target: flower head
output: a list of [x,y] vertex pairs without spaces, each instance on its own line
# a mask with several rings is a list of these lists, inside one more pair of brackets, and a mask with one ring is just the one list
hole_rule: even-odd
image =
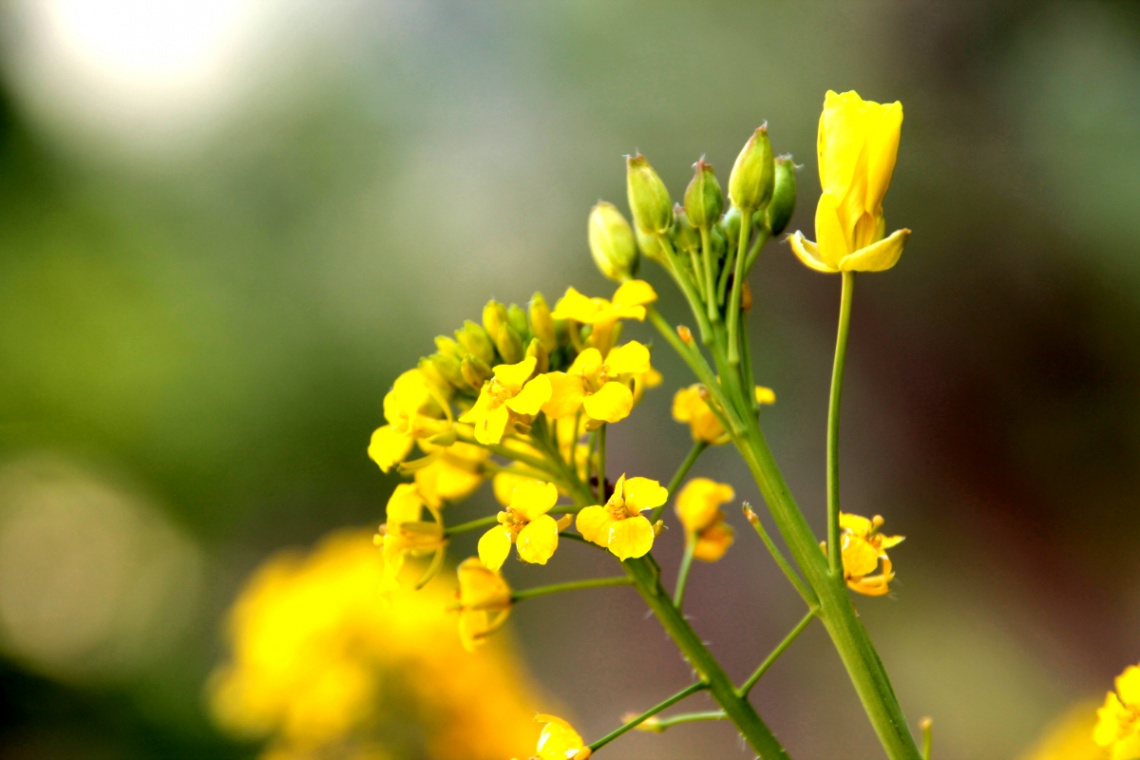
[[460,417],[460,421],[473,424],[475,439],[483,444],[498,444],[508,430],[520,425],[528,425],[550,397],[551,388],[549,379],[544,375],[533,377],[537,363],[536,357],[530,356],[513,365],[498,365],[493,368],[494,377],[485,383],[475,404]]
[[535,721],[545,724],[539,737],[536,748],[537,754],[533,760],[588,760],[592,753],[576,730],[567,721],[552,715],[540,714],[535,717]]
[[403,373],[394,382],[392,390],[387,393],[383,402],[386,424],[373,432],[368,450],[369,455],[385,473],[406,458],[416,440],[421,440],[448,433],[451,425],[446,400],[430,378],[417,368]]
[[489,635],[503,626],[510,615],[511,607],[511,588],[499,572],[486,567],[478,558],[472,557],[462,561],[457,570],[459,583],[458,598],[459,621],[458,625],[461,642],[468,651],[473,651]]
[[[881,596],[889,593],[889,583],[896,577],[886,551],[904,541],[904,536],[886,536],[878,532],[885,520],[877,515],[870,519],[860,516],[841,512],[840,517],[842,561],[845,579],[849,588],[859,593],[871,596]],[[880,561],[882,566],[879,574],[871,575],[879,567]]]
[[[385,584],[387,588],[395,588],[401,570],[407,557],[434,555],[431,569],[426,577],[430,578],[441,561],[446,542],[443,532],[443,525],[439,512],[426,502],[415,484],[405,483],[397,485],[386,506],[386,522],[380,526],[379,532],[374,538],[374,542],[382,548]],[[422,520],[425,509],[435,518],[434,522]]]
[[592,331],[589,338],[590,345],[605,354],[612,347],[615,323],[622,319],[644,320],[646,313],[645,306],[657,300],[657,295],[651,286],[643,280],[628,280],[617,288],[611,301],[600,297],[589,298],[572,287],[567,289],[566,294],[558,301],[552,314],[553,318],[592,325]]
[[[672,412],[675,421],[689,424],[692,437],[694,441],[715,445],[727,443],[731,438],[720,421],[708,404],[707,392],[700,383],[678,390],[673,399]],[[775,394],[770,388],[755,386],[755,398],[759,404],[775,404]]]
[[677,496],[675,509],[685,529],[687,541],[694,542],[693,557],[706,562],[718,561],[734,541],[734,530],[726,522],[721,506],[734,498],[734,490],[730,485],[716,482],[706,478],[695,478],[687,483]]
[[576,526],[583,537],[594,543],[607,548],[621,560],[643,556],[651,550],[655,535],[653,525],[639,512],[660,506],[668,500],[668,491],[656,481],[639,477],[626,479],[624,473],[615,484],[613,493],[604,506],[591,506],[583,508],[577,515]]
[[497,515],[499,524],[486,532],[478,543],[479,558],[488,569],[496,570],[502,567],[513,543],[517,548],[520,559],[528,563],[545,564],[557,549],[559,531],[569,525],[571,517],[567,515],[562,521],[557,521],[547,514],[554,506],[558,498],[558,492],[554,484],[528,479],[521,479],[515,484],[506,509]]
[[815,217],[816,242],[807,241],[801,232],[796,232],[790,239],[793,250],[804,264],[815,270],[828,273],[851,271],[881,271],[891,268],[899,259],[911,231],[902,228],[886,237],[882,201],[890,183],[896,160],[903,115],[901,103],[881,104],[863,100],[854,90],[840,94],[828,90],[819,126],[818,159],[822,190]]
[[1116,691],[1107,693],[1104,705],[1097,712],[1097,722],[1092,736],[1097,745],[1111,750],[1111,760],[1133,760],[1140,757],[1140,666],[1128,666],[1115,682]]
[[610,350],[605,359],[597,348],[588,348],[580,353],[567,372],[548,373],[552,390],[549,401],[543,406],[543,411],[553,419],[571,417],[583,409],[595,428],[604,422],[614,423],[626,418],[632,410],[635,401],[634,380],[651,372],[649,350],[635,340]]

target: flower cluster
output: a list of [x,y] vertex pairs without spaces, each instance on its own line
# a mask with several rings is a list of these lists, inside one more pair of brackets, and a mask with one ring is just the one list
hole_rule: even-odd
[[1140,666],[1129,666],[1116,680],[1116,690],[1107,693],[1104,704],[1097,712],[1097,721],[1093,735],[1096,744],[1111,751],[1111,760],[1135,760],[1140,757]]

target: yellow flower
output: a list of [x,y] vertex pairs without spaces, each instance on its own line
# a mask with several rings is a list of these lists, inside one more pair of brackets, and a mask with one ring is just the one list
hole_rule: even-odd
[[512,472],[503,471],[496,474],[492,481],[493,492],[498,503],[505,508],[510,506],[511,500],[517,487],[525,483],[542,484],[541,480]]
[[549,379],[544,375],[533,377],[537,361],[533,355],[514,365],[498,365],[493,368],[494,377],[485,383],[475,404],[460,417],[460,421],[473,424],[475,439],[483,444],[498,444],[508,430],[518,425],[528,425],[550,397],[551,388]]
[[534,717],[536,722],[545,724],[537,743],[537,752],[533,760],[588,760],[592,753],[581,737],[567,721],[552,715],[540,714]]
[[439,510],[445,503],[459,502],[471,495],[483,482],[483,466],[491,454],[487,449],[471,444],[456,442],[447,447],[435,446],[425,441],[418,443],[428,454],[423,463],[414,470],[415,483],[427,504]]
[[[715,445],[727,443],[730,437],[718,418],[709,406],[706,397],[707,393],[699,383],[679,390],[674,397],[672,408],[672,414],[675,421],[689,424],[693,440]],[[770,388],[756,386],[754,393],[758,403],[771,405],[775,403],[775,394]]]
[[599,349],[588,348],[580,353],[567,372],[547,373],[551,386],[551,396],[542,409],[552,420],[571,417],[583,409],[596,427],[605,422],[614,423],[626,418],[634,406],[633,379],[645,375],[650,371],[649,351],[643,344],[632,341],[609,351],[604,360]]
[[[432,566],[425,578],[429,578],[442,560],[443,549],[446,545],[441,517],[437,509],[427,504],[415,484],[398,484],[391,496],[386,507],[386,522],[380,526],[380,533],[374,537],[374,542],[382,548],[385,584],[387,588],[395,587],[406,558],[434,554]],[[434,522],[422,520],[425,508],[435,518]]]
[[734,530],[725,521],[725,516],[720,506],[734,499],[734,489],[729,485],[716,482],[706,478],[695,478],[686,484],[677,496],[675,510],[686,532],[686,540],[694,543],[693,558],[707,562],[718,561],[734,541]]
[[853,90],[840,95],[828,90],[820,120],[818,139],[818,159],[822,190],[815,217],[816,242],[807,241],[801,232],[796,232],[789,240],[796,255],[810,268],[827,273],[854,271],[881,271],[891,268],[898,261],[911,231],[903,228],[886,237],[882,201],[890,183],[896,160],[903,115],[901,103],[881,104],[863,100]]
[[669,492],[656,481],[639,477],[626,479],[624,473],[614,486],[614,492],[605,505],[584,507],[577,515],[576,526],[583,537],[596,544],[607,548],[621,560],[643,556],[651,550],[656,532],[648,519],[639,513],[644,510],[658,507],[667,501]]
[[[621,319],[644,320],[646,313],[645,306],[657,300],[657,295],[651,286],[643,280],[630,280],[620,285],[615,292],[612,301],[599,297],[589,298],[571,287],[557,303],[552,316],[557,319],[593,325],[589,340],[590,345],[604,353],[612,347],[614,326]],[[573,329],[571,335],[577,340]]]
[[477,557],[470,557],[458,566],[459,635],[464,648],[473,652],[477,646],[483,643],[486,637],[503,626],[508,618],[511,610],[511,589],[500,573],[487,567]]
[[1116,688],[1115,692],[1108,692],[1103,706],[1097,710],[1097,721],[1093,734],[1094,741],[1101,747],[1111,749],[1111,760],[1135,760],[1140,757],[1140,666],[1128,666],[1116,680],[1115,684]]
[[444,398],[428,377],[417,368],[403,373],[395,380],[392,390],[383,398],[384,414],[388,423],[373,432],[368,450],[369,455],[385,473],[405,459],[417,439],[425,439],[447,433],[450,429],[450,411]]
[[478,543],[479,558],[488,569],[499,570],[509,554],[511,544],[516,545],[520,559],[528,563],[545,564],[557,549],[559,531],[570,524],[569,514],[559,522],[547,514],[554,506],[558,498],[558,491],[553,484],[527,479],[517,483],[510,498],[509,506],[497,516],[499,524],[486,532]]
[[1096,721],[1095,702],[1080,702],[1050,723],[1044,735],[1025,753],[1019,756],[1019,760],[1108,760],[1108,754],[1093,741],[1093,734]]
[[[840,512],[840,519],[842,560],[845,579],[849,588],[859,593],[871,596],[881,596],[889,593],[889,584],[895,577],[890,560],[885,551],[903,542],[904,536],[884,536],[879,531],[884,522],[883,518],[877,515],[870,519],[860,516]],[[883,565],[879,575],[871,575],[879,566],[880,561]]]

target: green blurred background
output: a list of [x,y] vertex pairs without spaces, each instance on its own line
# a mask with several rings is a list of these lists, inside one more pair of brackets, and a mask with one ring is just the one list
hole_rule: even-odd
[[[490,298],[524,303],[533,291],[610,293],[585,249],[585,213],[599,197],[624,204],[624,153],[644,151],[678,197],[702,153],[724,176],[750,131],[766,118],[775,147],[804,163],[794,228],[810,229],[816,197],[815,129],[825,89],[856,89],[867,99],[903,101],[906,117],[887,223],[915,230],[902,263],[888,274],[859,279],[843,428],[845,509],[887,516],[887,529],[909,538],[893,555],[899,578],[891,598],[857,601],[911,719],[935,716],[937,758],[1015,758],[1067,704],[1102,694],[1140,646],[1140,86],[1140,10],[1134,2],[485,2],[298,2],[9,0],[0,13],[0,758],[250,758],[258,751],[217,734],[202,711],[202,684],[221,651],[219,622],[245,576],[275,548],[311,544],[335,526],[377,524],[394,482],[364,455],[390,381]],[[591,738],[687,683],[688,669],[631,593],[540,599],[515,614],[515,630],[534,674]],[[763,416],[774,448],[803,506],[822,529],[824,430],[838,281],[804,270],[783,243],[768,248],[752,276],[757,374],[780,398]],[[796,758],[879,757],[874,736],[821,628],[809,630],[754,693],[755,703]],[[726,561],[693,574],[687,611],[733,675],[743,677],[800,616],[800,604],[751,535],[742,530]],[[673,389],[691,381],[681,365],[658,351],[667,383],[610,435],[611,469],[667,479],[688,448],[687,432],[667,417]],[[625,758],[749,757],[730,727],[704,723],[658,736],[632,735],[612,751]],[[547,572],[510,567],[519,586],[597,571],[593,553],[563,551]],[[740,498],[761,502],[732,452],[715,450],[697,472],[733,482]],[[648,271],[671,318],[685,319],[659,272]],[[676,540],[658,552],[668,574],[678,561]],[[462,513],[491,508],[486,489]]]

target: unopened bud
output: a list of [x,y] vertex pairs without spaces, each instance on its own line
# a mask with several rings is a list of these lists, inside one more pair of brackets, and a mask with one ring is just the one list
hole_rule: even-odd
[[660,238],[656,235],[647,234],[635,227],[634,229],[635,235],[639,249],[642,255],[651,260],[662,264],[666,264],[666,250]]
[[724,204],[722,191],[712,166],[706,163],[702,157],[694,166],[695,171],[694,176],[686,190],[684,198],[684,208],[691,223],[698,228],[706,228],[716,223],[720,218]]
[[742,281],[741,302],[741,308],[745,313],[749,312],[752,306],[752,296],[751,289],[747,280]]
[[619,210],[612,203],[600,202],[591,209],[588,220],[588,243],[594,261],[604,276],[612,280],[623,282],[635,276],[639,266],[639,256],[635,239],[631,227]]
[[691,251],[700,252],[701,242],[700,234],[689,220],[684,208],[680,204],[676,204],[673,209],[674,215],[674,224],[671,231],[675,249],[680,252],[687,252]]
[[722,221],[721,226],[727,239],[734,246],[738,244],[740,233],[741,213],[739,208],[732,206],[725,214]]
[[497,337],[501,330],[507,325],[508,321],[507,309],[504,305],[491,299],[484,307],[482,314],[482,325],[491,338],[493,342],[497,342]]
[[505,364],[515,364],[522,360],[525,350],[525,345],[521,336],[508,324],[503,326],[495,342],[498,350]]
[[439,352],[446,355],[456,357],[457,359],[461,358],[464,352],[456,341],[446,336],[437,336],[434,340],[436,346]]
[[765,223],[771,235],[778,235],[786,228],[794,211],[796,199],[796,167],[791,155],[775,158],[775,175],[773,195],[765,213]]
[[476,357],[488,366],[494,363],[494,345],[490,336],[484,328],[470,320],[466,320],[463,327],[455,332],[455,339],[468,355]]
[[420,371],[439,392],[445,394],[449,397],[452,391],[450,382],[436,366],[429,357],[422,357],[418,362],[417,367]]
[[676,331],[681,340],[688,345],[693,345],[693,336],[690,328],[684,325],[677,325]]
[[536,360],[535,372],[540,375],[549,371],[549,354],[536,337],[530,343],[525,354],[526,358],[534,357]]
[[540,292],[536,292],[532,297],[529,307],[529,325],[531,333],[537,338],[548,352],[554,350],[558,345],[554,322],[548,305],[543,296]]
[[766,206],[771,199],[774,187],[774,161],[766,124],[759,127],[750,138],[738,156],[729,177],[729,195],[733,204],[739,208],[755,210]]
[[475,355],[472,354],[465,357],[461,363],[461,372],[465,381],[472,389],[477,390],[481,389],[484,383],[491,378],[493,374],[489,366]]
[[454,355],[438,352],[427,358],[439,374],[446,379],[448,383],[457,388],[465,388],[468,384],[461,370],[461,360]]
[[509,324],[525,341],[529,334],[528,322],[526,313],[521,307],[516,304],[511,304],[507,310]]
[[640,230],[649,234],[662,234],[668,232],[673,222],[672,203],[666,186],[643,155],[639,154],[627,158],[627,185],[628,201],[635,225]]

